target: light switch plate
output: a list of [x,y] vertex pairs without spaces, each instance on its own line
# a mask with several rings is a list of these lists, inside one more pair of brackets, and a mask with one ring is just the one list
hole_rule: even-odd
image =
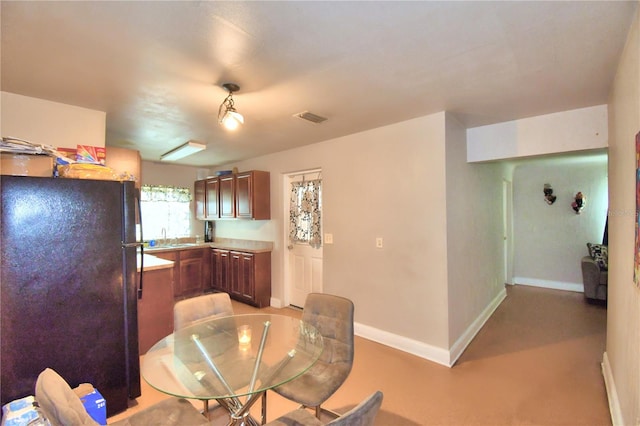
[[324,243],[327,244],[333,244],[333,235],[329,233],[325,233],[324,236]]
[[376,248],[383,248],[383,238],[381,237],[377,237],[376,240]]

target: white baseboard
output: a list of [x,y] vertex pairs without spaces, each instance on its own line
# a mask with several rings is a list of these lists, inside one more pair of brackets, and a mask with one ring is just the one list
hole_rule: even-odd
[[584,287],[582,283],[572,283],[555,281],[532,278],[520,277],[514,277],[513,280],[514,284],[538,287],[583,293],[584,291]]
[[359,336],[382,344],[417,356],[437,363],[446,366],[450,367],[449,362],[449,351],[442,348],[430,345],[416,340],[401,336],[392,333],[359,323],[355,323],[354,328],[355,334]]
[[498,294],[467,329],[456,341],[450,349],[450,358],[449,365],[452,367],[473,339],[493,313],[506,297],[506,289],[502,288]]
[[452,347],[448,350],[409,338],[401,336],[358,323],[354,325],[356,335],[417,356],[437,363],[448,367],[452,367],[481,328],[495,310],[506,297],[506,290],[502,289],[499,293],[468,328]]
[[621,408],[610,364],[608,358],[606,351],[603,355],[602,370],[606,388],[612,422],[613,426],[623,426],[623,420]]
[[277,298],[271,297],[270,300],[270,306],[276,308],[282,308],[284,307],[282,302],[281,300]]

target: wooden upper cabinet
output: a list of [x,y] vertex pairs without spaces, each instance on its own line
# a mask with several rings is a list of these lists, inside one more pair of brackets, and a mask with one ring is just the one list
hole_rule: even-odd
[[226,175],[219,177],[219,218],[235,218],[235,175]]
[[219,218],[219,178],[210,178],[205,181],[205,191],[206,219],[210,220]]
[[106,149],[105,165],[113,170],[118,174],[124,174],[133,175],[136,179],[135,187],[139,189],[141,188],[141,157],[139,151],[131,149],[109,146]]
[[242,173],[236,174],[236,195],[235,202],[236,218],[247,219],[266,220],[270,219],[270,173],[263,171],[251,171]]
[[194,188],[195,198],[196,217],[201,220],[230,219],[245,219],[270,220],[270,173],[265,171],[250,171],[231,175],[227,175],[196,181]]
[[205,180],[198,180],[200,181],[195,181],[194,186],[195,211],[195,215],[197,219],[202,220],[206,220],[206,195]]

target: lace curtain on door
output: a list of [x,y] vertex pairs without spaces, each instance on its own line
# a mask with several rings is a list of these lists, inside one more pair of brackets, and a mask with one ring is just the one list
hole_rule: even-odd
[[311,247],[316,248],[320,247],[322,242],[321,237],[321,199],[322,183],[320,179],[308,181],[294,182],[291,185],[290,201],[289,238],[290,244],[297,243],[308,243]]

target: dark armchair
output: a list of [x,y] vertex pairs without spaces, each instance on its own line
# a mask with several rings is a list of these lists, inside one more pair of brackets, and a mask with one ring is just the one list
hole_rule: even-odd
[[587,301],[591,303],[606,303],[608,286],[608,255],[607,246],[594,244],[587,244],[590,255],[584,256],[581,260],[581,265],[584,289],[584,295]]

